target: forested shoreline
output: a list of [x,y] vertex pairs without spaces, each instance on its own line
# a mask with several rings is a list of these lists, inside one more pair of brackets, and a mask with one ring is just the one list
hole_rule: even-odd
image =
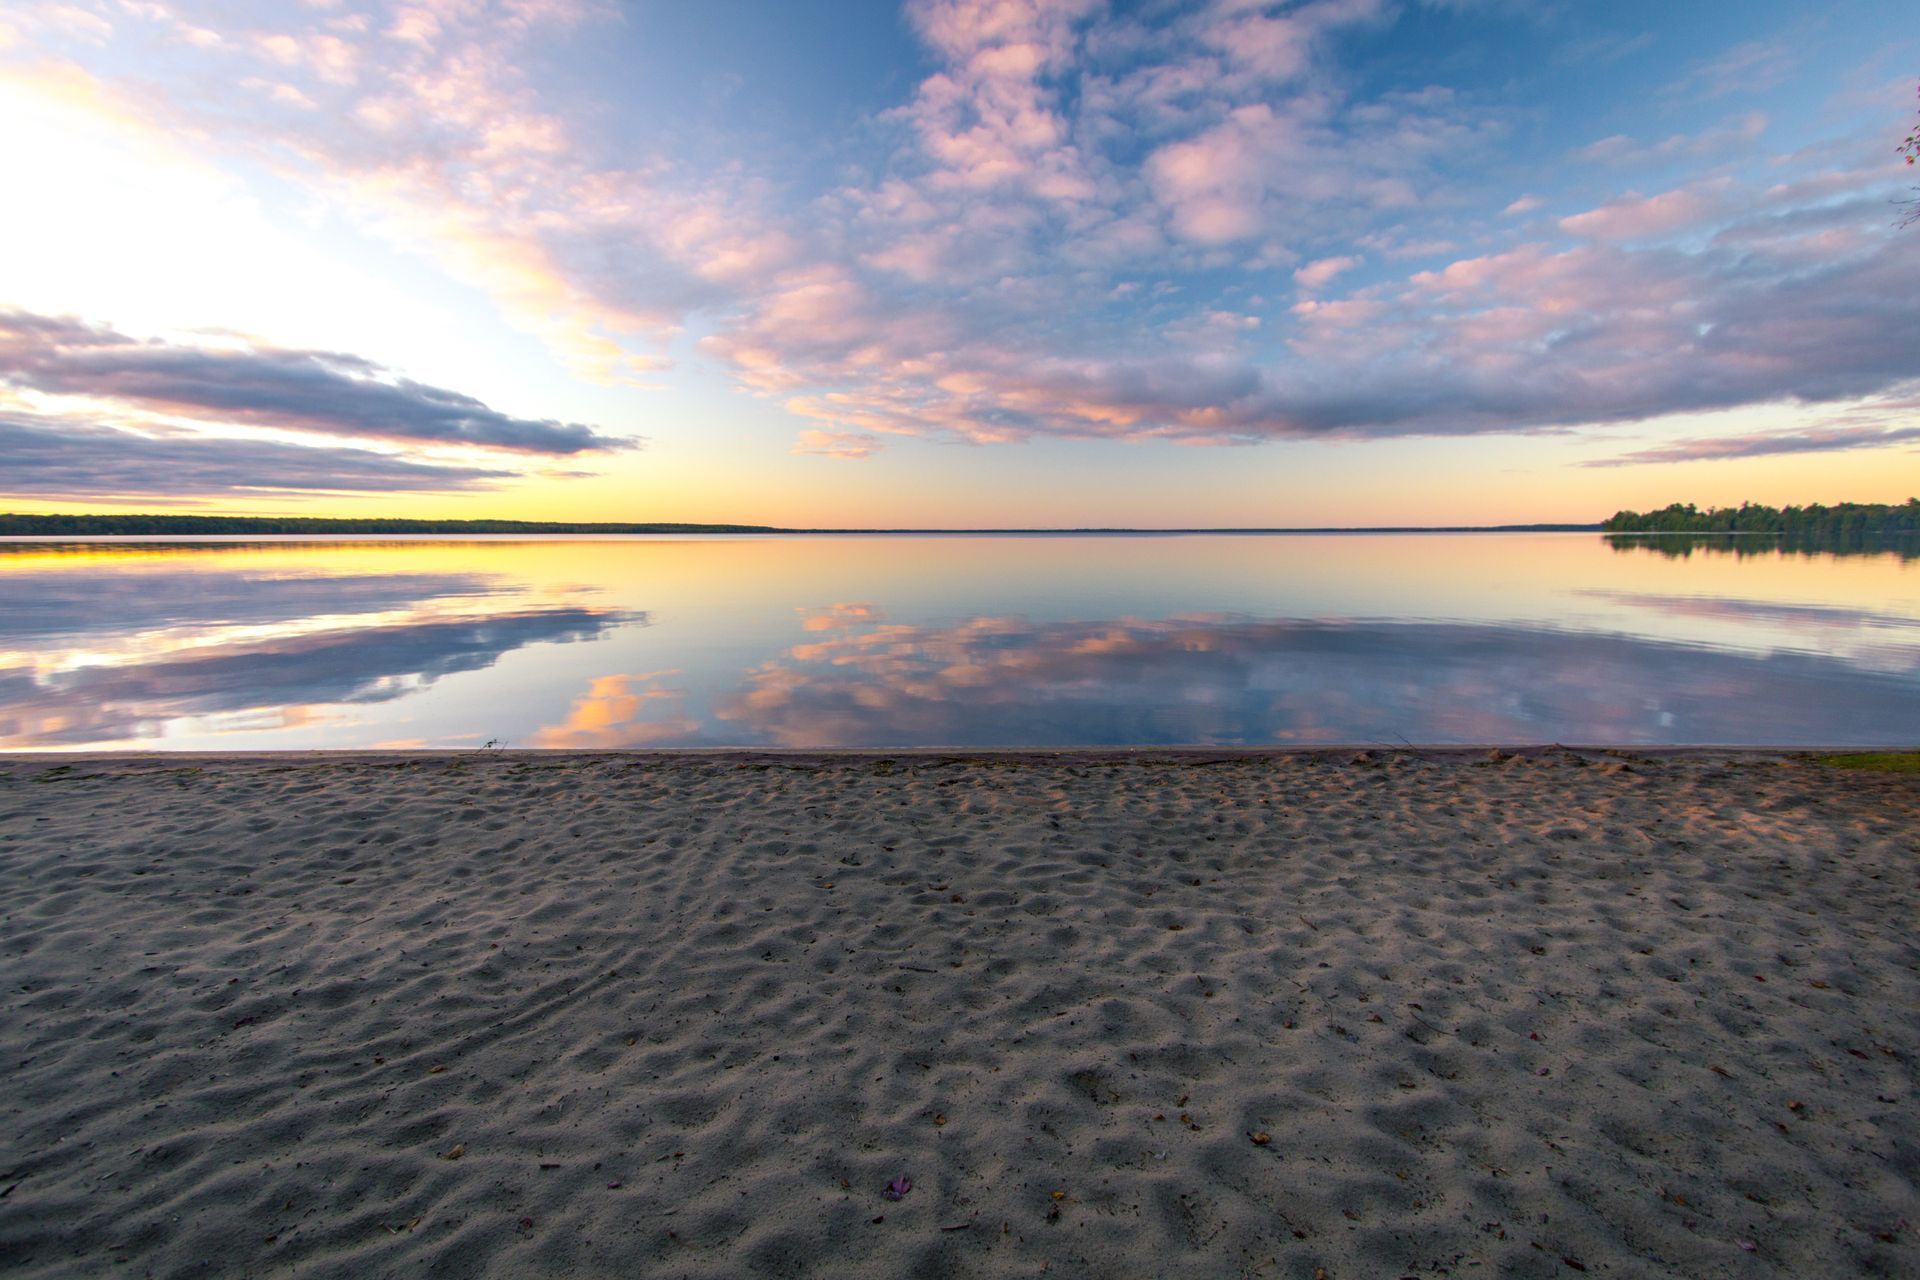
[[1602,523],[1603,533],[1781,534],[1786,536],[1847,539],[1865,536],[1920,536],[1920,498],[1910,498],[1903,504],[1813,504],[1780,508],[1750,503],[1735,507],[1698,509],[1694,504],[1672,504],[1664,509],[1644,513],[1623,509]]

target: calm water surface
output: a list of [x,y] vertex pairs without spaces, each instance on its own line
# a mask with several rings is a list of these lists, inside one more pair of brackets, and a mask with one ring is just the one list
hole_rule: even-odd
[[609,540],[0,544],[0,748],[276,749],[410,747],[953,746],[1320,743],[1911,744],[1920,739],[1920,560],[1891,553],[1842,555],[1647,546],[1583,534],[1458,535],[688,538]]

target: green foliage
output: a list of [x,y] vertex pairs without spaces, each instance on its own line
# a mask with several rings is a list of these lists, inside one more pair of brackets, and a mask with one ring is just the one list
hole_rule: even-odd
[[1817,762],[1830,767],[1892,773],[1907,773],[1920,774],[1920,751],[1852,753],[1816,757]]
[[0,513],[0,536],[273,535],[326,534],[524,534],[766,533],[779,531],[769,526],[722,524],[582,522],[544,522],[501,520],[436,520],[381,518],[247,517],[143,514],[113,515],[76,514],[35,515]]
[[1920,537],[1920,499],[1912,498],[1900,505],[1843,503],[1830,506],[1819,504],[1778,508],[1749,503],[1736,507],[1698,509],[1694,504],[1672,504],[1661,510],[1643,513],[1623,509],[1601,524],[1606,533],[1767,534],[1837,539],[1862,537]]

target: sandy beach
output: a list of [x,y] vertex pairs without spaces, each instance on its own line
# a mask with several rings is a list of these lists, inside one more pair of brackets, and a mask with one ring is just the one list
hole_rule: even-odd
[[1835,770],[1787,755],[1552,750],[1151,756],[459,755],[0,759],[0,1271],[9,1276],[1275,1277],[1920,1275],[1920,788],[1913,777]]

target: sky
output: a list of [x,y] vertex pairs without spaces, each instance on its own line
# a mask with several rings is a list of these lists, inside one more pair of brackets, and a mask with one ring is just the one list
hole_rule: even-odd
[[660,0],[6,0],[0,32],[0,509],[749,522],[808,527],[1294,526],[1582,521],[1672,503],[1899,501],[1920,490],[1920,226],[1897,226],[1918,179],[1897,152],[1916,119],[1920,39],[1905,3],[1378,0],[1107,4],[1092,0],[722,0],[696,5]]

